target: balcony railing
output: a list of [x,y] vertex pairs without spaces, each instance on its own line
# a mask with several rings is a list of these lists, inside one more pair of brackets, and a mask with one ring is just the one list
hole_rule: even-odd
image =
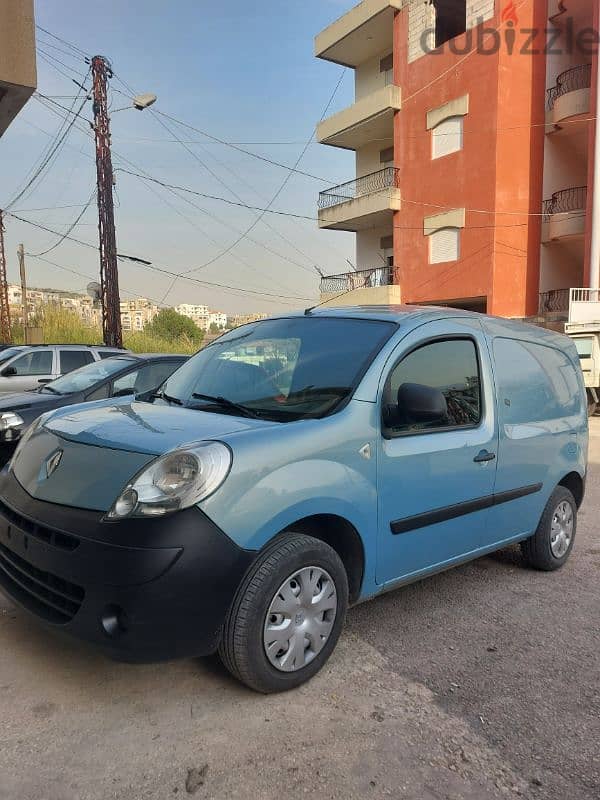
[[399,169],[392,167],[388,167],[326,190],[319,194],[319,209],[325,209],[389,188],[400,188],[399,177]]
[[545,292],[540,294],[539,313],[542,314],[568,312],[570,299],[570,289],[559,289]]
[[321,279],[320,288],[320,293],[341,293],[357,289],[370,288],[393,285],[393,267],[383,266],[374,268],[335,275],[325,276]]
[[547,91],[547,110],[552,111],[558,98],[568,93],[582,89],[591,88],[592,72],[592,64],[587,64],[572,68],[560,74],[557,78],[556,85]]
[[587,187],[576,187],[562,190],[553,194],[552,198],[544,201],[542,213],[544,222],[550,222],[551,217],[556,214],[585,210],[587,206]]

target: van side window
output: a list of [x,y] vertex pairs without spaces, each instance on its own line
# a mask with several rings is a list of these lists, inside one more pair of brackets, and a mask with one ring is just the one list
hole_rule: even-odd
[[[477,426],[481,419],[481,381],[476,346],[473,340],[459,338],[432,342],[412,351],[394,367],[386,383],[383,396],[383,426],[385,436],[391,436],[430,430],[443,430]],[[424,405],[421,409],[413,401],[422,397]]]
[[498,386],[498,406],[501,423],[522,424],[580,414],[581,406],[578,379],[573,365],[565,354],[554,348],[529,342],[496,337],[493,344]]

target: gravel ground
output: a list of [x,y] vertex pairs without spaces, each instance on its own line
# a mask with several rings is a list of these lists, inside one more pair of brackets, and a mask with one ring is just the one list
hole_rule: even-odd
[[489,800],[518,796],[533,800],[590,800],[600,797],[600,596],[599,592],[600,540],[595,523],[600,502],[600,419],[593,419],[588,497],[581,513],[575,552],[563,571],[548,575],[523,569],[517,549],[507,550],[357,607],[350,612],[347,629],[328,667],[310,684],[291,694],[266,698],[250,693],[230,679],[214,658],[148,666],[114,664],[77,643],[59,639],[39,627],[0,595],[0,800],[150,800],[176,797],[229,798],[385,798],[408,800]]

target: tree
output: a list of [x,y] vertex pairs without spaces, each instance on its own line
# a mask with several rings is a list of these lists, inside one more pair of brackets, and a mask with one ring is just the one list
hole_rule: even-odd
[[146,327],[145,325],[144,332],[163,338],[168,339],[183,337],[189,338],[191,342],[196,345],[200,345],[203,339],[203,333],[191,319],[178,313],[172,308],[162,309]]
[[221,327],[215,322],[214,322],[210,324],[209,332],[212,334],[220,334],[224,329]]

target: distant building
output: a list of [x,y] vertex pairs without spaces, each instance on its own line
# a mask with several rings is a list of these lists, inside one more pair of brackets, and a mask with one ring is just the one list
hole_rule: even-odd
[[235,328],[245,324],[261,320],[267,318],[268,315],[264,313],[255,313],[251,314],[247,314],[235,315],[228,317],[229,328]]
[[173,309],[181,315],[189,318],[202,330],[206,332],[210,329],[211,325],[216,324],[219,328],[223,328],[227,327],[228,318],[226,314],[222,312],[211,311],[206,305],[180,304]]
[[124,331],[131,331],[138,332],[143,331],[146,325],[152,321],[159,312],[159,307],[146,298],[137,298],[137,299],[126,301],[120,301],[122,327]]
[[208,319],[208,326],[209,328],[214,325],[220,329],[224,329],[227,327],[228,319],[227,315],[222,312],[210,312]]

